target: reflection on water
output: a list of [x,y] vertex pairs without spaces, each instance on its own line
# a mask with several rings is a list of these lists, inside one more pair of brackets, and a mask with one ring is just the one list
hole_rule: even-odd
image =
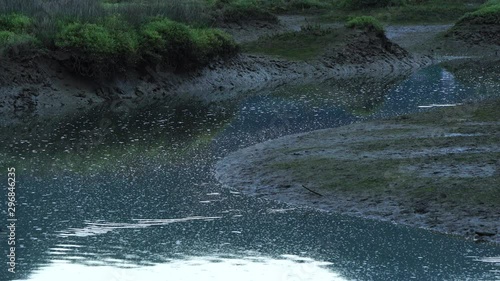
[[[221,187],[212,176],[212,165],[226,154],[239,148],[284,135],[338,126],[354,122],[424,110],[421,105],[456,104],[500,95],[499,83],[490,76],[487,87],[478,87],[478,79],[467,80],[462,74],[460,81],[454,79],[455,72],[436,66],[421,71],[409,77],[395,77],[379,80],[368,79],[334,80],[314,85],[286,87],[221,103],[186,102],[173,99],[150,107],[116,112],[104,108],[62,119],[26,120],[24,124],[0,127],[0,173],[5,173],[7,165],[16,167],[19,184],[18,203],[18,273],[14,276],[0,272],[0,280],[64,280],[81,278],[87,280],[153,280],[173,276],[173,280],[199,280],[189,274],[203,274],[202,280],[232,278],[246,280],[243,272],[252,271],[251,280],[485,280],[497,280],[497,264],[480,258],[500,256],[500,248],[487,245],[477,245],[460,239],[396,225],[341,216],[248,197]],[[304,278],[295,270],[303,265],[307,273]],[[5,252],[6,242],[0,245]]]
[[195,220],[203,220],[208,221],[216,219],[220,219],[222,217],[186,217],[188,218],[172,219],[133,219],[134,223],[121,223],[99,222],[85,222],[86,226],[83,228],[70,228],[67,230],[60,231],[59,235],[62,237],[75,236],[89,236],[103,234],[119,229],[137,229],[154,226],[160,226],[178,222],[183,222]]
[[127,281],[146,280],[150,281],[161,280],[191,281],[195,280],[218,281],[235,281],[253,281],[257,280],[268,281],[288,281],[293,280],[310,281],[340,281],[347,280],[324,267],[332,263],[317,261],[310,258],[306,258],[293,255],[285,255],[275,258],[255,256],[245,256],[241,257],[228,255],[219,256],[184,257],[180,259],[172,260],[146,266],[140,266],[124,263],[120,266],[109,266],[105,260],[92,266],[61,260],[56,260],[50,265],[34,273],[29,280],[38,281],[67,281],[67,274],[72,273],[71,280],[94,281]]
[[417,107],[421,108],[425,108],[442,107],[453,107],[461,105],[460,103],[458,104],[438,104],[424,105],[420,105]]

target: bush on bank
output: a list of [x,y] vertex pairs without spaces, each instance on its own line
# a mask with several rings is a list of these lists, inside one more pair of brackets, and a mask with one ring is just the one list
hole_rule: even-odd
[[226,33],[219,30],[207,28],[191,28],[183,24],[163,18],[158,18],[144,25],[140,31],[141,45],[141,49],[143,53],[143,58],[147,60],[159,60],[179,70],[186,70],[207,64],[215,57],[221,57],[233,54],[238,50],[237,46],[233,39]]
[[29,30],[33,23],[33,20],[27,16],[15,13],[11,13],[13,14],[0,15],[0,30],[13,32],[17,33],[21,33],[26,32]]
[[[118,71],[135,66],[139,63],[161,62],[172,67],[176,70],[189,70],[204,66],[215,58],[231,55],[237,52],[238,47],[231,36],[219,30],[208,28],[196,28],[162,17],[158,17],[143,21],[140,25],[135,26],[131,24],[121,16],[113,15],[89,22],[70,20],[61,20],[57,22],[57,30],[48,42],[43,40],[47,49],[58,50],[68,54],[70,58],[64,61],[65,65],[75,73],[85,76],[107,76]],[[0,15],[0,51],[21,45],[28,45],[35,46],[38,42],[36,29],[31,27],[37,23],[32,19],[20,14]]]
[[38,40],[33,36],[28,33],[31,28],[33,23],[32,19],[26,16],[18,14],[14,14],[0,15],[0,54],[2,54],[7,50],[18,52],[23,49],[38,45]]

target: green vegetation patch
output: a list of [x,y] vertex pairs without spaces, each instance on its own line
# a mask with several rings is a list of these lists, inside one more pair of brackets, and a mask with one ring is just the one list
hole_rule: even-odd
[[213,57],[222,56],[226,56],[235,53],[239,48],[236,44],[232,37],[228,34],[220,30],[214,29],[205,29],[200,28],[194,29],[192,31],[193,40],[195,48],[197,62],[201,64],[205,64],[209,62]]
[[289,172],[293,175],[293,181],[302,184],[312,183],[314,188],[327,189],[348,192],[361,192],[366,193],[383,191],[389,187],[389,183],[394,179],[384,176],[385,171],[394,177],[396,174],[400,174],[398,170],[399,162],[386,160],[374,161],[342,160],[331,158],[312,158],[293,160],[282,163],[271,163],[271,169],[276,170],[285,170]]
[[29,33],[31,30],[33,24],[33,20],[26,16],[14,13],[10,14],[0,15],[0,52],[3,53],[7,50],[7,51],[16,50],[16,52],[23,50],[28,49],[39,44],[38,39]]
[[407,168],[417,166],[436,165],[436,173],[446,172],[444,170],[452,167],[471,164],[479,166],[485,163],[494,163],[500,155],[499,153],[492,153],[487,156],[472,154],[454,154],[419,158],[415,159],[379,159],[345,160],[332,158],[310,157],[269,164],[269,169],[275,172],[283,172],[289,175],[293,182],[315,188],[319,191],[324,190],[330,190],[360,195],[365,194],[381,194],[385,193],[400,194],[404,197],[418,199],[435,198],[445,193],[447,199],[464,204],[475,203],[500,204],[500,191],[497,187],[500,182],[500,175],[476,178],[472,177],[442,176],[438,174],[432,177]]
[[128,67],[132,67],[139,61],[152,62],[156,63],[161,62],[178,70],[187,70],[203,66],[215,58],[234,54],[238,48],[233,39],[227,34],[219,30],[208,28],[193,28],[181,23],[165,18],[155,18],[145,23],[136,29],[118,16],[112,16],[95,23],[70,22],[63,25],[57,35],[55,41],[55,46],[71,54],[72,59],[68,65],[75,72],[84,76],[106,76]]
[[359,16],[361,17],[356,17],[351,19],[346,23],[346,27],[349,28],[355,29],[364,30],[371,32],[375,32],[379,34],[384,34],[385,32],[383,27],[381,23],[373,17],[371,16]]
[[62,28],[55,41],[56,46],[76,52],[83,52],[94,56],[102,55],[106,56],[111,55],[127,55],[136,53],[138,44],[137,37],[135,33],[131,31],[120,31],[109,28],[106,26],[95,24],[74,22],[76,23],[69,23]]
[[492,25],[500,25],[500,4],[489,3],[473,13],[468,13],[461,18],[457,23],[457,25],[471,24],[472,25],[485,25],[483,24]]
[[[352,142],[346,141],[342,147],[321,142],[317,145],[289,146],[280,150],[279,154],[285,157],[270,161],[265,169],[280,175],[286,175],[288,181],[308,186],[318,191],[331,190],[359,196],[363,194],[396,194],[402,198],[424,200],[438,200],[442,202],[451,202],[464,206],[472,204],[487,204],[496,205],[500,204],[500,175],[495,167],[499,164],[500,154],[498,147],[500,137],[498,128],[500,99],[474,104],[469,104],[453,108],[445,108],[412,115],[408,118],[387,120],[380,124],[374,122],[373,126],[383,126],[381,130],[361,130],[350,133],[349,137],[360,140]],[[393,129],[384,128],[388,124],[406,124],[410,126]],[[490,147],[490,151],[478,151],[463,149],[469,147],[476,148]],[[443,135],[463,131],[469,135]],[[326,138],[335,136],[332,131]],[[415,123],[423,126],[412,127]],[[372,137],[381,138],[373,141]],[[343,152],[332,152],[338,149]]]
[[69,65],[72,70],[84,76],[107,76],[115,71],[128,66],[136,60],[138,56],[138,49],[139,43],[137,33],[124,22],[115,17],[109,18],[98,24],[92,23],[71,22],[63,25],[55,39],[55,46],[71,54],[73,59]]
[[[5,5],[0,5],[0,46],[2,52],[10,47],[34,42],[50,50],[60,50],[65,52],[63,62],[71,71],[84,76],[106,76],[143,63],[160,62],[179,70],[189,70],[202,67],[217,58],[235,54],[238,47],[229,35],[221,31],[206,27],[214,21],[208,19],[214,6],[214,1],[202,0],[175,0],[169,1],[143,0],[112,0],[108,1],[94,0],[71,0],[71,5],[52,5],[43,1],[32,1],[23,5],[14,1]],[[37,12],[42,9],[51,9],[50,17]],[[20,55],[26,52],[16,52]]]
[[24,15],[13,13],[14,14],[0,15],[0,30],[7,31],[9,31],[17,33],[21,33],[28,32],[31,27],[33,23],[32,19]]
[[295,32],[290,32],[273,36],[264,37],[254,42],[250,42],[243,45],[243,50],[247,52],[270,55],[298,61],[312,59],[324,53],[325,49],[337,43],[338,33],[331,29],[325,29],[318,26],[304,26],[301,31]]
[[149,55],[155,56],[159,59],[168,64],[176,67],[181,66],[183,62],[193,59],[194,45],[191,35],[190,30],[186,25],[163,18],[158,18],[144,25],[140,30],[141,38],[141,49]]
[[144,25],[141,29],[141,49],[144,53],[146,58],[158,59],[169,65],[173,66],[179,69],[186,69],[205,64],[215,57],[233,54],[238,50],[238,47],[232,38],[227,34],[219,30],[213,29],[193,29],[183,24],[166,19],[159,18],[152,21]]
[[0,49],[8,48],[12,48],[18,46],[34,45],[38,44],[38,40],[34,37],[30,35],[26,34],[17,34],[13,32],[7,31],[0,31]]

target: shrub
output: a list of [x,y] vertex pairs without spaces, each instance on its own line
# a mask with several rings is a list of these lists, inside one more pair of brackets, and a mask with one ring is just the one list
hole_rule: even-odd
[[348,28],[356,29],[365,30],[378,33],[379,34],[384,34],[384,29],[381,23],[373,17],[369,16],[361,16],[359,17],[355,17],[351,19],[347,22],[345,26]]
[[55,41],[56,47],[66,51],[72,55],[70,62],[70,68],[81,75],[88,76],[107,76],[125,66],[133,60],[137,56],[138,40],[137,34],[132,30],[125,30],[125,28],[115,28],[111,23],[116,20],[110,18],[110,22],[104,22],[100,24],[85,23],[75,22],[64,25],[58,34]]
[[236,52],[238,48],[231,36],[226,33],[219,30],[213,29],[193,29],[193,37],[195,49],[196,60],[202,65],[208,63],[212,58],[216,57],[220,57],[232,54]]
[[30,35],[26,34],[17,34],[13,32],[9,31],[0,31],[0,54],[1,56],[5,55],[13,57],[17,57],[21,54],[26,54],[40,46],[40,42],[34,37]]
[[96,24],[71,23],[63,27],[62,31],[58,34],[58,38],[56,40],[56,46],[63,48],[79,50],[89,53],[109,55],[116,53],[116,45],[110,32],[103,27]]
[[177,69],[184,70],[193,68],[204,65],[217,56],[222,56],[226,54],[233,54],[237,49],[235,42],[229,35],[221,31],[213,29],[192,29],[183,24],[166,19],[159,18],[152,21],[143,26],[141,32],[141,49],[146,60],[160,60],[169,65]]
[[17,34],[13,32],[9,31],[0,31],[0,49],[8,49],[21,47],[26,46],[33,46],[38,44],[38,40],[34,37],[30,35],[26,34]]
[[117,54],[121,54],[133,59],[135,58],[138,52],[139,44],[139,38],[137,33],[133,27],[127,22],[123,20],[121,16],[113,15],[114,16],[107,17],[102,21],[102,25],[111,32],[116,45]]
[[12,14],[4,15],[0,15],[0,30],[9,31],[17,33],[20,33],[27,32],[32,25],[33,23],[32,19],[24,15],[14,13]]
[[56,38],[55,44],[58,47],[66,49],[80,50],[88,53],[108,55],[119,55],[128,56],[136,54],[138,47],[138,38],[136,32],[132,29],[122,28],[118,26],[108,25],[111,23],[107,21],[100,24],[84,23],[75,22],[64,25]]
[[147,59],[153,58],[158,59],[176,68],[182,68],[193,62],[193,44],[192,35],[189,28],[185,25],[165,18],[158,18],[144,25],[141,31],[141,47]]

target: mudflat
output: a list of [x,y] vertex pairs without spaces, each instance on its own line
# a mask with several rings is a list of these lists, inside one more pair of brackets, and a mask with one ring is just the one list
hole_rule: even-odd
[[385,120],[361,123],[335,128],[288,136],[258,144],[235,152],[220,161],[216,167],[216,177],[226,186],[237,189],[251,195],[344,214],[404,224],[461,236],[478,241],[500,242],[500,128],[499,99],[480,103],[459,105]]

